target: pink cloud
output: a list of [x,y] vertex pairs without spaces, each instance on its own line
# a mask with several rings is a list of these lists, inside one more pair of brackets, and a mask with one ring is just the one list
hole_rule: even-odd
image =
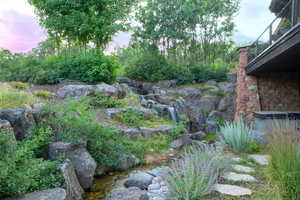
[[46,39],[46,35],[42,29],[39,25],[37,19],[33,16],[26,15],[16,11],[12,10],[6,11],[1,13],[0,18],[0,48],[8,49],[14,52],[27,52],[36,47],[38,43]]

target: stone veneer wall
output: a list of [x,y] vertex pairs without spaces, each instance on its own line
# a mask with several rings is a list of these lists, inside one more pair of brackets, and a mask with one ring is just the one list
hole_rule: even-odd
[[248,48],[244,48],[240,50],[239,70],[237,76],[236,97],[236,107],[235,120],[247,119],[248,120],[253,120],[253,112],[256,111],[260,111],[261,109],[259,97],[258,92],[257,81],[256,77],[246,75],[246,68],[248,61]]
[[300,84],[299,80],[300,74],[296,72],[290,73],[285,72],[281,73],[273,73],[263,74],[257,77],[258,81],[259,94],[262,110],[267,111],[300,111],[300,91],[299,84]]

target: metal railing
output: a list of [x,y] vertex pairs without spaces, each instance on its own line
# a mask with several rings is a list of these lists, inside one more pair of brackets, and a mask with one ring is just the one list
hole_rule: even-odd
[[279,13],[277,13],[276,17],[267,27],[260,35],[250,46],[249,59],[248,57],[249,62],[250,62],[263,52],[278,40],[286,33],[294,27],[298,23],[299,9],[300,9],[299,4],[300,0],[289,0],[281,10]]

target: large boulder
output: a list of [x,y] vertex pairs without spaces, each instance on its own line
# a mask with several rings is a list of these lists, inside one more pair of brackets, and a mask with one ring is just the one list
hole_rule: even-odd
[[198,106],[203,110],[209,111],[214,110],[216,109],[219,103],[220,99],[220,97],[216,96],[203,96],[198,103]]
[[85,190],[90,188],[92,185],[94,178],[94,176],[97,165],[95,161],[86,149],[86,143],[83,142],[78,144],[72,144],[64,142],[57,142],[49,145],[48,152],[50,160],[51,159],[57,159],[61,157],[62,156],[66,158],[71,159],[70,160],[74,167],[80,184]]
[[64,184],[66,189],[67,195],[69,200],[83,200],[83,197],[84,191],[81,186],[77,178],[77,176],[74,168],[70,160],[68,159],[66,159],[61,166],[61,168],[60,168],[64,178]]
[[111,96],[118,97],[119,92],[118,88],[115,87],[104,83],[100,84],[99,84],[95,86],[95,90],[94,91],[103,95],[107,96]]
[[64,99],[68,97],[77,98],[78,98],[90,95],[94,90],[93,86],[87,85],[68,85],[61,88],[57,91],[57,96],[62,99]]
[[131,187],[127,189],[125,188],[121,188],[113,190],[109,195],[108,194],[107,200],[147,200],[149,199],[146,191],[144,190],[142,190],[137,187]]
[[151,183],[152,183],[152,179],[155,177],[145,172],[140,171],[135,173],[134,173],[130,175],[128,179],[125,180],[124,185],[124,186],[128,188],[133,187],[137,187],[143,190],[146,190]]
[[184,110],[183,108],[183,114],[185,114],[189,119],[189,127],[190,131],[194,132],[201,131],[205,130],[206,122],[206,116],[203,110],[200,108],[196,106],[188,105],[187,104]]
[[50,189],[37,192],[27,194],[20,197],[12,198],[8,198],[4,200],[71,200],[73,199],[68,199],[66,190],[61,188],[57,188],[53,189]]
[[31,129],[36,126],[36,123],[33,115],[31,111],[26,109],[3,109],[5,110],[0,110],[0,119],[9,121],[14,130],[15,135],[17,140],[22,140],[29,136],[30,132]]
[[117,166],[116,169],[118,171],[125,171],[130,169],[140,164],[141,163],[140,159],[139,159],[133,155],[121,154],[119,157],[119,161]]

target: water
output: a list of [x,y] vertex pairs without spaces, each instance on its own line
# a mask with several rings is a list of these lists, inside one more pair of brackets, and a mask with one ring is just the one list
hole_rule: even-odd
[[169,115],[172,121],[177,123],[178,121],[179,123],[179,119],[177,110],[173,107],[168,107],[168,109]]

